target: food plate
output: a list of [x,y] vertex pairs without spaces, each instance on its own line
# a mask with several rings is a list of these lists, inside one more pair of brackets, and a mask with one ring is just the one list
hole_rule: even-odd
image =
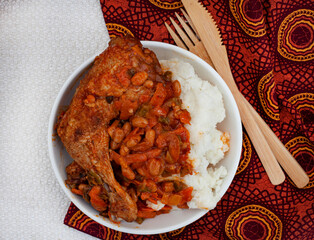
[[[119,224],[114,224],[108,219],[101,217],[97,211],[88,203],[79,196],[72,193],[65,183],[66,177],[65,167],[73,161],[64,147],[61,141],[56,135],[55,127],[58,116],[63,109],[70,104],[71,100],[80,81],[91,66],[94,60],[95,55],[86,61],[74,71],[64,84],[59,93],[54,103],[49,120],[48,133],[48,145],[50,158],[53,169],[62,189],[73,203],[85,214],[97,222],[109,228],[123,232],[134,234],[157,234],[175,230],[185,226],[195,221],[208,212],[204,210],[189,209],[173,211],[168,214],[163,214],[151,219],[147,219],[141,224],[134,222],[130,223],[123,221]],[[191,63],[199,77],[205,80],[209,80],[213,85],[217,86],[222,94],[226,112],[226,118],[218,125],[218,129],[224,132],[229,132],[231,137],[230,142],[230,150],[217,166],[224,165],[228,172],[218,193],[220,199],[224,195],[231,183],[235,175],[240,159],[242,147],[242,127],[239,112],[235,101],[231,92],[223,80],[215,70],[204,61],[192,53],[178,47],[165,43],[150,41],[142,41],[143,46],[155,52],[159,60],[166,60],[176,58]]]

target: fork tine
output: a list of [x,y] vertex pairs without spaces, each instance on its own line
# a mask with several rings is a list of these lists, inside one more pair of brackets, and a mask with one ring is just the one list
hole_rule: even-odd
[[188,37],[184,32],[172,18],[170,16],[170,19],[178,34],[189,49],[193,48],[194,46],[190,39]]
[[178,14],[175,11],[175,14],[180,23],[183,27],[185,31],[192,41],[193,43],[194,41],[194,44],[198,42],[199,41],[196,37],[194,33],[193,33],[191,29]]
[[166,22],[164,23],[168,31],[175,42],[177,46],[178,46],[184,49],[188,50],[187,48],[181,40],[177,35],[170,27]]
[[191,19],[187,13],[186,14],[185,10],[182,9],[184,8],[180,8],[180,9],[183,14],[185,18],[189,23],[195,33],[197,34],[196,28],[195,27]]

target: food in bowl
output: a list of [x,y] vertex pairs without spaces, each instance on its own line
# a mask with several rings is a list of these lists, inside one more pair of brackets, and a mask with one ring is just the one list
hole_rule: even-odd
[[192,198],[188,203],[189,208],[213,209],[219,200],[219,195],[215,194],[219,189],[225,176],[227,175],[227,171],[224,166],[214,167],[224,156],[229,149],[229,145],[230,137],[228,132],[222,132],[217,129],[217,124],[223,121],[225,117],[225,110],[222,95],[217,87],[212,85],[208,82],[198,77],[192,65],[177,59],[161,60],[160,62],[164,71],[171,71],[173,79],[178,80],[182,88],[181,92],[182,106],[188,110],[191,116],[190,124],[185,125],[190,135],[191,150],[189,154],[189,161],[192,161],[193,170],[193,174],[188,174],[183,177],[184,181],[188,186],[193,187]]
[[[152,218],[161,213],[167,213],[174,208],[211,208],[215,199],[210,198],[209,205],[203,204],[204,194],[199,192],[208,189],[212,192],[206,196],[212,197],[215,188],[219,187],[219,183],[226,173],[225,169],[221,167],[216,171],[213,166],[228,148],[228,135],[217,131],[210,131],[207,127],[198,130],[199,122],[203,126],[207,120],[212,121],[207,124],[215,127],[215,120],[203,118],[197,119],[197,116],[204,115],[208,109],[198,108],[192,104],[187,103],[191,97],[187,91],[181,95],[187,98],[183,103],[180,98],[182,85],[183,92],[187,84],[173,78],[171,72],[162,69],[154,53],[148,49],[143,49],[139,41],[130,37],[113,39],[106,50],[96,58],[92,67],[77,89],[68,110],[60,115],[57,130],[59,136],[68,152],[74,160],[66,169],[68,177],[66,181],[73,193],[79,194],[104,216],[108,217],[113,221],[121,219],[131,222],[135,220],[140,223],[146,218]],[[201,96],[205,95],[197,90],[200,86],[206,90],[210,85],[202,84],[195,88],[191,85],[189,91],[193,94],[200,94],[198,104],[203,104]],[[219,107],[222,103],[222,96],[212,89],[213,97],[218,96]],[[219,116],[224,116],[224,109],[219,108]],[[208,162],[207,157],[213,158]],[[195,115],[191,117],[189,111]],[[165,62],[164,69],[168,67]],[[199,141],[203,135],[203,140]]]

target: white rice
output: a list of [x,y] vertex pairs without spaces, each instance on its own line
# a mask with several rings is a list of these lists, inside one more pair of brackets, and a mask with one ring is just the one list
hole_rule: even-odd
[[222,96],[217,87],[212,85],[207,81],[200,79],[196,74],[191,64],[176,59],[164,60],[160,61],[161,65],[164,70],[169,70],[173,73],[172,78],[179,81],[181,85],[181,98],[183,102],[183,107],[189,111],[191,116],[191,125],[185,125],[190,134],[191,151],[189,157],[192,161],[195,173],[192,175],[187,175],[183,178],[186,184],[193,187],[192,199],[188,204],[189,208],[214,209],[220,197],[215,193],[220,189],[224,177],[228,174],[225,167],[214,167],[224,156],[224,154],[229,148],[228,144],[221,140],[223,133],[216,129],[216,125],[225,118],[225,111]]
[[158,204],[155,204],[149,201],[146,201],[147,206],[157,211],[161,210],[165,205],[166,204],[160,203],[162,202],[158,200],[157,203]]

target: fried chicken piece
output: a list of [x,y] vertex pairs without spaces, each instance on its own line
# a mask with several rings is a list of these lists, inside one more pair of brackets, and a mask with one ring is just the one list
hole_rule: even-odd
[[83,168],[87,171],[92,171],[100,176],[103,182],[109,186],[110,213],[114,216],[130,222],[137,218],[137,206],[135,202],[119,183],[115,178],[111,164],[109,149],[109,144],[110,138],[107,130],[111,120],[116,119],[126,120],[134,114],[143,101],[154,94],[154,89],[140,82],[137,82],[132,78],[136,73],[147,72],[147,78],[154,82],[161,81],[161,67],[154,53],[147,49],[144,49],[139,41],[128,36],[124,38],[117,37],[110,41],[109,46],[103,53],[96,57],[93,65],[78,87],[70,105],[58,124],[57,131],[60,138],[71,157]]

